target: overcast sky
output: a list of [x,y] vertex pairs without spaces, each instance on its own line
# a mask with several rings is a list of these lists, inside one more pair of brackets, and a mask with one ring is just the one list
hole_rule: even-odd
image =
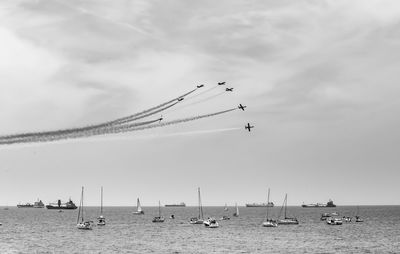
[[[224,90],[220,87],[162,114],[169,120],[231,108],[241,103],[248,106],[247,110],[174,126],[138,132],[70,141],[31,145],[0,146],[0,204],[14,205],[19,202],[31,202],[39,198],[47,202],[70,197],[79,202],[80,186],[85,185],[85,200],[90,205],[99,205],[100,186],[104,186],[105,205],[134,205],[138,196],[144,205],[157,205],[158,200],[165,204],[184,201],[191,206],[197,203],[196,187],[201,186],[203,204],[216,205],[265,201],[267,188],[271,188],[271,200],[281,205],[286,192],[289,204],[325,202],[330,198],[339,205],[364,204],[399,204],[400,99],[400,2],[396,0],[291,0],[156,1],[124,0],[2,0],[0,6],[0,135],[80,126],[114,119],[154,106],[192,89],[202,82],[209,88],[224,80],[234,91],[208,99]],[[248,133],[243,129],[247,121],[255,125],[254,132]]]

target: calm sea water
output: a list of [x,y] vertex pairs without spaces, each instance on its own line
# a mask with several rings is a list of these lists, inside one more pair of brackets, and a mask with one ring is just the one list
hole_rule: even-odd
[[[354,216],[357,207],[313,208],[289,207],[290,213],[300,219],[300,225],[281,225],[276,228],[265,228],[261,226],[265,213],[265,208],[250,208],[240,207],[240,218],[233,218],[234,207],[230,207],[229,212],[225,213],[222,207],[204,207],[205,215],[220,218],[223,214],[229,214],[232,220],[220,221],[220,227],[216,229],[206,228],[202,225],[190,225],[187,220],[197,214],[197,207],[175,208],[162,208],[162,212],[166,219],[165,223],[152,223],[151,219],[158,214],[158,207],[144,207],[145,215],[132,215],[133,207],[104,207],[104,213],[108,224],[103,227],[95,226],[92,231],[76,230],[77,210],[60,213],[56,210],[20,208],[0,209],[0,245],[0,253],[400,253],[400,206],[360,206],[360,215],[364,218],[364,223],[345,223],[340,226],[330,226],[320,220],[320,213],[336,211],[341,215]],[[98,216],[99,208],[89,206],[86,210],[86,218],[94,220]],[[274,207],[271,213],[277,215],[281,207]],[[176,220],[168,219],[171,214],[175,214]]]

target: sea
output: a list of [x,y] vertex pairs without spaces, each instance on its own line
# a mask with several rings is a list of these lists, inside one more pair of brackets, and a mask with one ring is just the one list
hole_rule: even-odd
[[[253,208],[239,207],[240,217],[233,217],[234,207],[229,207],[229,211],[224,211],[223,207],[204,207],[205,217],[211,216],[218,219],[224,215],[230,216],[230,220],[219,221],[220,228],[207,228],[203,225],[192,225],[188,223],[189,218],[198,216],[198,207],[162,207],[161,212],[166,219],[164,223],[152,223],[152,218],[158,215],[158,207],[143,207],[145,215],[133,215],[134,207],[104,207],[104,214],[107,224],[103,226],[94,226],[92,230],[77,230],[76,225],[78,210],[65,210],[61,212],[46,209],[9,207],[9,210],[0,207],[0,253],[400,253],[400,206],[359,206],[359,214],[365,221],[361,223],[352,222],[334,226],[328,225],[319,219],[323,212],[338,212],[340,216],[354,216],[358,210],[354,205],[332,208],[314,208],[288,207],[288,213],[300,220],[300,225],[280,225],[275,228],[266,228],[261,226],[266,214],[266,208]],[[95,221],[99,214],[99,207],[87,207],[84,214],[85,219]],[[277,217],[281,208],[276,206],[268,211],[273,217]],[[176,219],[168,219],[173,214]]]

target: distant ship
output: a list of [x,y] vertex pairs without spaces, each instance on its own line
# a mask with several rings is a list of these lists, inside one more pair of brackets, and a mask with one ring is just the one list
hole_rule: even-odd
[[336,207],[336,205],[332,202],[334,201],[330,200],[325,204],[321,203],[311,204],[302,204],[302,207],[305,208],[312,208],[327,207]]
[[49,209],[59,209],[57,210],[66,209],[77,209],[77,207],[73,202],[70,198],[69,201],[65,203],[62,203],[59,199],[57,203],[49,203],[49,205],[46,205],[46,208]]
[[44,205],[42,201],[40,200],[37,201],[33,203],[35,204],[28,203],[22,204],[18,204],[17,207],[20,208],[44,208]]
[[274,203],[273,202],[269,202],[267,203],[253,203],[249,204],[251,203],[246,204],[246,207],[274,207]]
[[178,204],[166,204],[165,207],[186,207],[186,204],[183,202],[182,202]]

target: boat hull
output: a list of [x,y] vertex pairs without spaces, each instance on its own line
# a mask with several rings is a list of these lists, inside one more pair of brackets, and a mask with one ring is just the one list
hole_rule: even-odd
[[46,205],[46,208],[49,209],[64,210],[73,210],[77,209],[76,205],[75,207],[62,207],[64,206],[57,207],[59,206]]

